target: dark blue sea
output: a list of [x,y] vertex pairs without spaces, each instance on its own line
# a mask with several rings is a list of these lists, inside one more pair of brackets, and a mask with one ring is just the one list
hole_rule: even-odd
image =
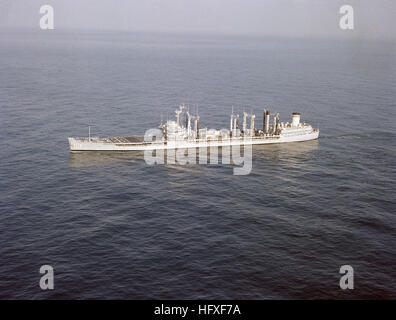
[[[396,167],[396,43],[375,40],[284,38],[107,32],[64,32],[55,30],[38,32],[0,31],[0,299],[325,299],[396,299],[396,213],[395,189]],[[88,135],[88,123],[94,136],[114,136],[143,135],[147,129],[157,127],[162,117],[174,118],[174,110],[181,102],[199,109],[200,125],[215,128],[228,128],[231,108],[240,114],[245,110],[256,114],[256,125],[260,126],[263,109],[279,112],[281,121],[290,121],[291,112],[300,111],[303,121],[320,128],[320,140],[279,145],[254,146],[252,172],[244,176],[233,175],[233,165],[147,165],[141,152],[70,154],[67,137]],[[55,290],[41,291],[39,267],[46,264],[53,266],[55,274]],[[340,290],[341,265],[351,265],[354,270],[354,290]]]

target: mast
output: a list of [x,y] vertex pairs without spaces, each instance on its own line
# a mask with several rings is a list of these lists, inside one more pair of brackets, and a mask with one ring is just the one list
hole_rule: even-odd
[[233,123],[234,119],[233,119],[234,117],[233,110],[234,112],[233,107],[232,105],[232,112],[230,118],[230,132],[232,135],[233,129]]
[[253,136],[254,136],[254,128],[255,116],[256,115],[252,114],[250,116],[251,120],[250,118],[251,121],[250,126],[250,135]]
[[247,129],[247,120],[248,114],[245,112],[243,112],[243,125],[242,129],[245,136],[246,135]]

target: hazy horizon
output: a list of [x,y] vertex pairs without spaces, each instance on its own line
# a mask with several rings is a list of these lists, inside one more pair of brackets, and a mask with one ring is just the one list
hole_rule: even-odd
[[[161,0],[133,1],[121,0],[117,1],[103,0],[87,0],[83,2],[76,0],[32,0],[28,2],[21,0],[0,0],[0,26],[2,30],[22,29],[39,30],[39,7],[47,3],[54,7],[55,15],[55,30],[80,30],[182,33],[276,36],[303,37],[342,37],[392,39],[396,39],[396,24],[394,20],[396,13],[396,2],[388,0],[382,0],[374,2],[367,0],[354,0],[350,1],[340,0],[270,0],[266,1],[254,0],[201,0],[197,1],[175,0]],[[346,4],[353,5],[355,17],[355,30],[341,30],[338,25],[340,17],[339,8]]]

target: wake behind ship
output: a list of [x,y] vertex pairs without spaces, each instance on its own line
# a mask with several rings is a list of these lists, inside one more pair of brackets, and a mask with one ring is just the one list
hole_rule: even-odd
[[[95,137],[73,138],[68,138],[71,152],[92,151],[137,151],[166,149],[189,148],[243,145],[268,144],[305,141],[318,139],[319,135],[319,129],[315,129],[309,124],[300,122],[300,113],[293,113],[291,122],[279,122],[279,113],[272,113],[268,110],[264,110],[262,130],[255,127],[255,115],[243,112],[242,126],[240,129],[239,120],[239,115],[232,113],[230,119],[230,129],[214,130],[216,129],[199,128],[200,117],[197,115],[191,115],[185,106],[181,105],[176,111],[176,121],[168,120],[165,124],[161,124],[155,135],[151,134],[144,137],[138,137],[134,136],[126,137],[117,137],[101,138]],[[185,121],[182,121],[184,115]]]

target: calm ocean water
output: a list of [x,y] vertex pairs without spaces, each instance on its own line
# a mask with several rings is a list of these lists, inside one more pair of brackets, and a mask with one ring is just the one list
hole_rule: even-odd
[[[162,298],[197,299],[231,299],[396,298],[395,134],[396,102],[396,44],[375,41],[236,37],[193,35],[159,35],[124,33],[64,33],[56,31],[35,33],[0,33],[0,189],[0,298],[52,299],[119,298],[125,299]],[[67,136],[87,136],[87,124],[92,123],[92,135],[109,136],[140,134],[158,125],[161,115],[173,117],[175,107],[183,102],[199,109],[201,124],[210,128],[227,128],[232,104],[240,114],[244,109],[255,112],[260,125],[264,107],[280,112],[281,121],[289,121],[291,112],[301,111],[303,120],[321,128],[319,141],[253,147],[253,171],[247,176],[234,176],[230,165],[146,165],[141,153],[107,154],[69,154]],[[55,291],[42,291],[39,287],[39,267],[46,263],[55,268]],[[355,290],[344,292],[339,287],[339,267],[345,264],[353,265],[355,272]]]

